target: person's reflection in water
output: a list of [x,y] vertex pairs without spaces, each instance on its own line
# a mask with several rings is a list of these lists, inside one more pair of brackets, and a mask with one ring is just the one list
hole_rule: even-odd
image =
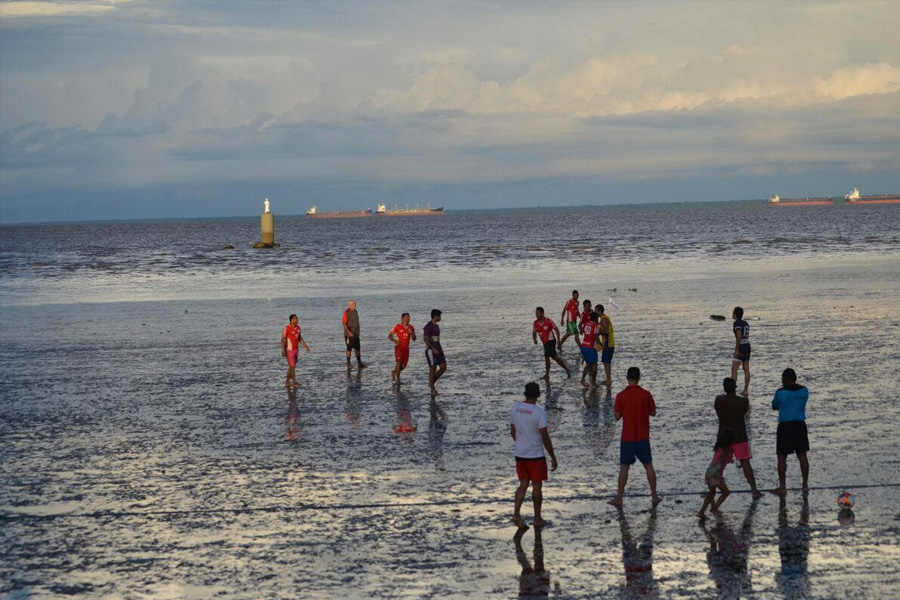
[[362,401],[360,388],[361,372],[357,372],[355,376],[348,372],[347,376],[348,384],[346,396],[345,413],[345,419],[352,424],[353,429],[358,429],[360,425]]
[[[599,388],[584,389],[583,396],[584,409],[583,414],[583,423],[586,445],[591,448],[595,457],[599,457],[612,441],[614,432],[613,427],[613,413],[610,406],[601,407],[599,395]],[[610,401],[611,393],[607,389],[605,399]]]
[[739,531],[736,534],[723,518],[719,518],[713,529],[707,529],[707,521],[701,521],[701,526],[710,543],[707,553],[707,560],[711,576],[716,583],[719,599],[736,599],[751,593],[751,580],[748,568],[748,558],[752,533],[752,525],[758,502],[758,498],[751,502]]
[[659,592],[657,583],[654,578],[652,569],[653,551],[653,543],[657,517],[656,506],[649,511],[649,517],[645,532],[637,543],[633,537],[626,517],[622,507],[618,507],[618,517],[622,538],[623,560],[626,582],[625,588],[621,588],[621,597],[626,599],[637,598],[659,598]]
[[286,436],[287,441],[292,442],[300,442],[300,414],[297,399],[297,388],[288,388],[287,391],[289,405],[286,420],[287,427]]
[[393,428],[393,432],[399,435],[407,444],[412,444],[417,427],[413,422],[409,400],[407,395],[398,388],[394,390],[395,399],[394,400],[394,408],[396,413],[397,423]]
[[446,429],[446,417],[439,403],[432,397],[429,405],[430,417],[428,434],[429,450],[430,457],[434,462],[436,470],[441,471],[445,470],[443,451],[443,442]]
[[532,599],[549,597],[550,587],[550,577],[544,567],[544,553],[542,539],[542,526],[534,527],[535,538],[533,555],[534,566],[530,563],[521,543],[522,539],[527,529],[521,527],[514,536],[517,559],[522,568],[519,581],[519,598]]
[[780,499],[778,523],[779,552],[781,560],[781,572],[776,575],[776,584],[784,597],[791,600],[808,598],[810,594],[810,583],[808,573],[808,558],[810,542],[808,497],[803,495],[802,506],[798,523],[792,527],[788,525],[787,504],[786,499],[783,495]]
[[548,427],[548,432],[552,433],[557,430],[559,423],[560,416],[558,413],[563,410],[559,405],[558,400],[558,394],[554,394],[549,381],[547,381],[545,387],[544,404],[544,408],[547,413]]

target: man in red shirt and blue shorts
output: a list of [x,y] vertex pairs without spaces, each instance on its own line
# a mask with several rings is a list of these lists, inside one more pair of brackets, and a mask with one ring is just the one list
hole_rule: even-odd
[[403,313],[401,317],[401,322],[396,325],[391,331],[388,336],[395,346],[395,367],[391,374],[391,378],[400,386],[400,372],[405,369],[409,361],[410,343],[410,339],[416,340],[416,336],[414,327],[410,325],[410,313]]
[[[596,380],[597,374],[599,354],[596,346],[599,339],[600,330],[598,313],[592,311],[587,322],[581,327],[582,337],[579,342],[581,352],[585,365],[581,378],[581,382],[584,387],[597,388],[597,382]],[[585,379],[589,372],[591,381],[589,386]]]
[[636,458],[641,461],[645,469],[654,505],[658,504],[661,500],[656,491],[656,475],[653,467],[650,440],[650,427],[649,418],[656,415],[656,406],[652,395],[638,384],[641,376],[639,367],[630,367],[627,372],[628,386],[616,396],[614,407],[616,421],[623,419],[623,424],[620,448],[620,470],[618,478],[617,496],[608,502],[612,505],[621,508],[630,466],[634,463]]

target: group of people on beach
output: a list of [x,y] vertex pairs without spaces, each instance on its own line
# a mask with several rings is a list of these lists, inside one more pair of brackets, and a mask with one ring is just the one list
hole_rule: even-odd
[[[750,461],[752,457],[746,425],[749,408],[750,356],[750,329],[741,307],[735,307],[732,314],[735,343],[730,376],[723,380],[724,394],[717,396],[714,403],[719,425],[712,458],[704,475],[708,489],[697,517],[705,520],[707,508],[715,513],[730,494],[723,472],[730,462],[738,461],[755,500],[761,496]],[[543,307],[536,307],[532,331],[533,344],[542,343],[545,363],[544,379],[549,380],[552,359],[571,377],[571,370],[559,353],[568,337],[574,337],[583,365],[580,383],[587,388],[597,388],[598,361],[604,365],[605,380],[602,384],[612,392],[611,368],[615,345],[613,325],[602,304],[594,306],[589,299],[579,304],[579,292],[574,289],[561,314],[561,322],[565,323],[565,335],[546,314]],[[531,487],[535,526],[541,526],[542,485],[548,478],[547,454],[551,457],[550,471],[556,471],[558,464],[548,430],[546,412],[537,403],[542,391],[536,382],[525,385],[524,398],[510,409],[510,434],[514,442],[514,453],[518,480],[512,520],[519,528],[527,527],[520,513],[527,491]],[[622,420],[617,494],[608,503],[621,508],[631,465],[639,460],[644,467],[654,506],[660,502],[650,443],[650,418],[656,416],[657,408],[652,394],[640,385],[641,371],[633,365],[626,371],[627,386],[616,395],[613,409],[616,421]],[[770,407],[779,413],[776,446],[779,487],[771,491],[780,495],[786,494],[787,455],[796,454],[801,468],[803,493],[808,493],[808,437],[805,419],[808,389],[798,384],[795,370],[788,368],[782,373],[782,386],[775,394]],[[430,321],[422,329],[431,395],[438,395],[436,383],[446,371],[446,361],[440,341],[441,310],[432,309]],[[410,324],[410,313],[403,313],[399,322],[389,331],[388,338],[394,345],[395,364],[391,374],[392,381],[399,386],[402,372],[409,363],[411,341],[417,340],[415,328]],[[284,386],[291,388],[299,386],[295,371],[300,348],[311,351],[303,338],[297,315],[291,314],[281,337],[282,354],[289,366]],[[360,323],[355,301],[351,300],[341,316],[348,372],[353,369],[351,358],[355,355],[357,369],[367,367],[361,358]],[[737,374],[742,368],[744,372],[744,385],[741,395],[737,395]]]

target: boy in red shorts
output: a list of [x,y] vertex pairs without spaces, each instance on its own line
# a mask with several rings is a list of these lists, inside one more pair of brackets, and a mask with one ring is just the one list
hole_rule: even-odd
[[515,443],[516,468],[519,482],[515,495],[515,506],[512,521],[520,528],[527,528],[519,513],[528,488],[531,483],[534,509],[534,524],[537,528],[545,523],[541,517],[542,493],[542,482],[548,479],[548,471],[544,448],[551,457],[551,470],[556,471],[557,461],[549,435],[546,412],[536,404],[540,394],[540,389],[537,383],[532,382],[525,385],[525,400],[517,402],[510,411],[510,434]]
[[754,472],[750,463],[752,456],[749,443],[745,420],[749,410],[749,401],[746,396],[742,397],[736,395],[736,381],[732,378],[725,378],[722,385],[726,394],[717,396],[714,402],[714,406],[719,422],[719,435],[730,428],[735,434],[735,438],[732,448],[734,458],[740,462],[741,467],[750,487],[753,498],[760,498],[761,494],[757,489]]
[[403,313],[401,317],[401,322],[396,325],[391,331],[388,336],[395,346],[395,367],[391,374],[392,380],[396,381],[399,386],[400,383],[400,372],[407,367],[409,359],[409,353],[410,339],[416,340],[416,336],[414,327],[410,325],[410,317],[409,313]]
[[283,331],[281,340],[282,352],[282,356],[287,359],[288,369],[285,384],[285,388],[298,387],[299,385],[295,373],[296,364],[298,359],[299,348],[302,344],[308,354],[310,349],[302,337],[297,315],[292,313],[289,317],[289,323]]

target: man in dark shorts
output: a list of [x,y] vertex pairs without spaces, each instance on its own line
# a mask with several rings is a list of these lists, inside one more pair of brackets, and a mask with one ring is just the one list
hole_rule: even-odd
[[758,499],[761,495],[757,488],[754,473],[750,463],[752,456],[750,448],[746,425],[746,420],[749,409],[749,398],[736,395],[736,381],[731,378],[725,378],[723,382],[725,394],[715,397],[714,407],[718,417],[719,424],[718,435],[729,429],[735,433],[735,440],[732,446],[734,458],[740,462],[741,467],[750,487],[754,499]]
[[423,335],[426,346],[426,358],[429,369],[429,385],[432,396],[440,395],[436,389],[435,385],[438,379],[443,375],[446,370],[446,360],[440,342],[440,329],[438,324],[441,320],[442,311],[434,308],[431,312],[431,319],[426,325],[423,330]]
[[536,320],[533,323],[533,331],[532,335],[534,344],[537,345],[539,336],[543,346],[545,362],[545,376],[542,378],[549,381],[550,363],[551,358],[566,371],[568,378],[572,375],[566,363],[557,355],[557,341],[559,337],[559,330],[555,323],[550,319],[545,317],[543,307],[537,307],[535,311]]
[[638,459],[644,466],[651,492],[653,505],[658,504],[661,500],[656,491],[656,474],[653,466],[650,442],[650,426],[649,417],[656,417],[656,406],[652,395],[638,384],[641,376],[639,367],[630,367],[627,372],[628,386],[616,396],[614,406],[615,420],[623,420],[620,449],[620,467],[617,494],[608,504],[621,508],[630,466]]
[[537,383],[532,382],[525,385],[525,400],[517,402],[510,410],[510,434],[515,443],[515,460],[519,485],[515,493],[514,515],[511,520],[520,528],[527,528],[519,513],[530,483],[534,508],[534,519],[533,524],[537,527],[545,524],[541,517],[542,495],[542,483],[548,479],[547,463],[544,452],[545,447],[551,458],[551,471],[557,470],[557,461],[549,435],[546,411],[535,403],[540,395],[540,388]]
[[401,315],[401,322],[396,325],[391,331],[388,337],[395,346],[395,367],[391,374],[391,378],[400,385],[400,372],[405,369],[409,360],[410,339],[416,340],[416,336],[414,328],[410,323],[410,316],[408,312]]
[[355,351],[355,356],[359,370],[367,366],[361,361],[360,354],[360,330],[359,317],[356,308],[356,303],[353,299],[348,302],[348,307],[344,312],[342,318],[342,324],[346,349],[347,370],[351,370],[351,351]]
[[561,314],[561,323],[565,323],[566,333],[558,342],[558,348],[561,349],[565,340],[574,335],[578,335],[579,293],[577,290],[573,290],[571,298],[566,303]]
[[786,494],[786,481],[787,455],[796,453],[801,469],[803,494],[807,494],[809,490],[808,480],[809,468],[807,457],[809,446],[808,435],[805,419],[805,410],[809,394],[808,388],[797,384],[797,376],[793,369],[789,368],[784,370],[782,377],[782,388],[776,391],[771,408],[778,411],[778,423],[776,443],[778,466],[779,487],[773,492],[780,495]]
[[606,379],[605,382],[606,387],[611,390],[611,363],[615,349],[615,340],[613,328],[610,317],[605,314],[605,310],[602,304],[596,305],[596,311],[599,316],[600,337],[602,342],[601,347],[601,361],[603,365]]
[[749,324],[743,319],[744,311],[742,307],[735,307],[733,311],[732,318],[734,319],[733,330],[736,342],[732,364],[732,371],[731,378],[736,381],[739,367],[743,366],[744,374],[744,388],[742,394],[748,397],[750,377],[749,365],[751,350],[751,346],[749,336]]

